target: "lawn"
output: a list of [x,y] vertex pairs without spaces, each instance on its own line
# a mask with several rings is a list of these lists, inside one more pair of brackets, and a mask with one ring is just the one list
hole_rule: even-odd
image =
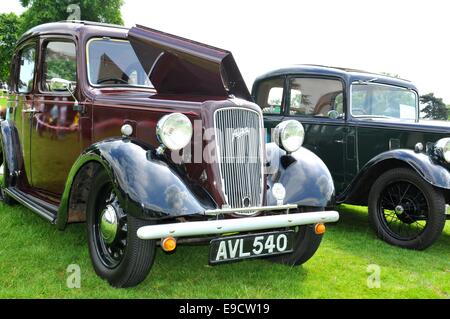
[[[424,252],[409,251],[393,247],[377,239],[367,223],[367,208],[344,206],[340,208],[341,220],[338,224],[329,226],[322,245],[316,255],[302,267],[292,268],[261,260],[249,261],[213,267],[208,266],[208,246],[180,246],[174,255],[168,255],[159,250],[154,267],[146,281],[136,288],[124,290],[112,288],[95,274],[89,260],[84,225],[71,225],[65,232],[61,232],[24,207],[18,206],[10,207],[0,203],[0,298],[450,298],[450,226],[449,222],[441,239],[432,247]],[[66,284],[69,274],[66,269],[73,264],[79,265],[81,272],[81,289],[69,289]],[[367,282],[369,265],[378,265],[381,270],[381,287],[377,289],[368,289]]]
[[[85,228],[82,224],[70,226],[66,232],[61,232],[25,208],[19,206],[9,207],[0,202],[0,237],[2,241],[0,248],[0,298],[7,298],[450,298],[450,225],[447,225],[445,232],[439,242],[425,252],[408,251],[394,247],[376,239],[367,222],[367,209],[347,206],[340,207],[342,220],[336,225],[331,225],[317,254],[302,267],[292,268],[271,263],[264,260],[249,261],[212,267],[207,262],[208,246],[180,246],[174,255],[168,255],[159,250],[155,264],[148,279],[136,288],[124,290],[114,289],[97,277],[91,266],[87,250]],[[81,289],[69,289],[66,284],[68,275],[67,266],[77,264],[81,269]],[[372,264],[378,265],[381,270],[381,288],[369,289],[367,285],[368,266]]]

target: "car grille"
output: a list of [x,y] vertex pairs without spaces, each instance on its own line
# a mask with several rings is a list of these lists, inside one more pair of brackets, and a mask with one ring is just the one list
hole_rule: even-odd
[[[260,114],[253,110],[241,108],[224,108],[216,111],[214,116],[216,141],[217,141],[217,158],[222,180],[222,186],[226,199],[227,205],[232,208],[258,207],[262,205],[263,195],[262,138],[262,123]],[[256,212],[251,212],[240,215],[251,215]]]

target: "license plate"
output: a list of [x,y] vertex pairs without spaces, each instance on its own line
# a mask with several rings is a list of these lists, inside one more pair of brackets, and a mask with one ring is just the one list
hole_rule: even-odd
[[210,264],[216,264],[240,260],[255,258],[285,254],[293,252],[293,231],[286,232],[276,232],[226,237],[212,240],[210,244]]

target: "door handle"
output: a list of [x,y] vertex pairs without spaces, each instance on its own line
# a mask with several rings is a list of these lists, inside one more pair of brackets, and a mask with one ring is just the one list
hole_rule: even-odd
[[22,111],[22,113],[29,114],[35,114],[42,113],[42,112],[37,110],[34,108],[30,109],[27,109]]
[[345,142],[345,140],[343,139],[338,139],[340,140],[335,140],[335,143],[340,144],[344,144]]

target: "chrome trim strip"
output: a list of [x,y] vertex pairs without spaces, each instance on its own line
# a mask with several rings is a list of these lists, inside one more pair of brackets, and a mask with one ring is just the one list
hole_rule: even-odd
[[205,215],[210,216],[216,216],[222,214],[231,214],[247,212],[252,212],[256,211],[258,212],[271,211],[275,211],[297,209],[298,207],[297,205],[291,204],[287,204],[289,205],[271,206],[260,207],[238,208],[228,208],[211,210],[207,210],[205,211]]
[[339,219],[339,214],[335,211],[322,211],[324,212],[300,213],[290,215],[286,214],[277,215],[219,220],[195,222],[186,222],[180,223],[144,226],[137,230],[137,236],[143,240],[156,240],[169,237],[173,237],[177,238],[210,235],[215,235],[238,232],[266,230],[281,228],[289,228],[297,226],[321,223],[337,222]]

